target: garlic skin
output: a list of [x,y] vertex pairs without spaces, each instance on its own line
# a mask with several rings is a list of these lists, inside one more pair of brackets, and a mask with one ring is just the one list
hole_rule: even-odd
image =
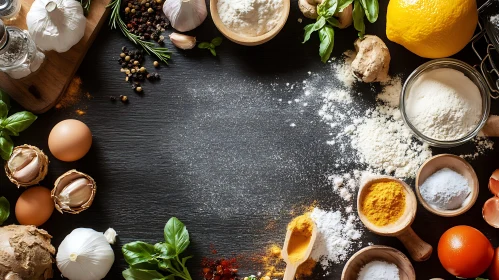
[[92,205],[96,192],[96,183],[89,175],[75,170],[70,170],[62,175],[56,180],[54,188],[51,192],[51,196],[55,203],[55,207],[60,213],[64,212],[74,214],[78,214],[87,209]]
[[163,6],[163,11],[166,16],[169,20],[173,28],[181,32],[185,32],[190,31],[201,25],[207,16],[207,11],[206,4],[204,0],[166,0]]
[[65,52],[78,43],[84,36],[86,25],[86,21],[81,4],[77,1],[71,0],[35,0],[32,5],[30,10],[26,16],[27,27],[30,34],[39,49],[46,51],[54,50],[60,53]]
[[116,231],[112,228],[110,228],[104,232],[104,236],[108,242],[108,243],[112,245],[115,244],[117,235],[118,235]]
[[196,46],[196,37],[186,35],[173,32],[169,36],[170,39],[174,46],[183,50],[192,49]]
[[57,266],[63,276],[71,280],[101,280],[107,275],[115,259],[114,253],[110,245],[102,233],[89,228],[77,228],[67,235],[60,245],[56,257]]
[[11,156],[5,165],[5,171],[10,181],[17,185],[18,188],[31,186],[37,184],[44,179],[48,171],[48,158],[38,147],[27,145],[23,145],[14,148]]

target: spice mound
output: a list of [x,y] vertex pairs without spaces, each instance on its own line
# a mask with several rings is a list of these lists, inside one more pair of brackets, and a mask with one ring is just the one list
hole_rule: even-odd
[[314,226],[314,222],[310,217],[309,213],[296,217],[288,226],[288,230],[292,232],[291,233],[287,250],[290,262],[294,263],[298,262],[302,260],[309,245],[311,241],[312,233]]
[[362,212],[370,222],[377,226],[386,226],[398,221],[405,211],[406,203],[406,196],[404,188],[400,183],[392,181],[388,181],[384,182],[375,183],[369,186],[364,199],[361,205],[361,210]]
[[223,259],[215,260],[206,258],[202,260],[203,274],[203,279],[208,280],[235,280],[239,279],[237,275],[238,271],[238,265],[236,259]]
[[361,270],[357,279],[360,280],[398,280],[400,279],[398,267],[395,264],[382,261],[372,261],[365,265]]
[[471,192],[471,189],[466,178],[460,174],[448,168],[444,168],[439,170],[426,179],[420,188],[421,195],[425,201],[431,205],[431,206],[445,210],[452,210],[462,207]]
[[269,32],[275,27],[282,16],[283,0],[219,0],[217,6],[218,12],[221,20],[226,27],[239,34],[254,37],[259,36]]
[[407,115],[410,121],[419,132],[432,139],[444,141],[450,141],[457,140],[467,135],[476,128],[481,119],[482,109],[482,100],[480,92],[477,86],[467,77],[460,71],[448,68],[432,70],[422,74],[414,83],[405,102]]

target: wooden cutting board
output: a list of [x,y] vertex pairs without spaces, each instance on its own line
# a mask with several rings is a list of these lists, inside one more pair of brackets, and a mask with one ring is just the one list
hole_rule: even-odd
[[[28,77],[18,80],[10,78],[7,74],[0,72],[0,88],[9,94],[12,98],[26,109],[34,113],[41,113],[45,112],[56,105],[65,91],[82,61],[85,55],[98,33],[104,23],[110,10],[105,7],[109,4],[109,0],[92,0],[91,8],[87,17],[87,22],[84,36],[80,42],[65,53],[58,53],[54,51],[45,52],[46,57],[44,63],[38,71]],[[14,21],[6,23],[5,25],[16,26],[22,29],[27,29],[26,24],[26,16],[34,0],[21,0],[22,6],[19,17]]]

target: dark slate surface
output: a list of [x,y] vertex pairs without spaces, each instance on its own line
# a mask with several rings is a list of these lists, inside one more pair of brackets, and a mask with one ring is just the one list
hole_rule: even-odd
[[[86,157],[76,163],[63,163],[49,155],[51,161],[49,174],[42,184],[50,188],[59,175],[72,168],[91,174],[98,184],[97,197],[90,209],[77,216],[55,213],[43,227],[54,236],[53,242],[56,247],[76,227],[89,227],[102,231],[113,226],[119,233],[119,243],[114,246],[117,261],[106,279],[119,279],[126,266],[120,251],[120,246],[135,239],[155,243],[163,238],[162,228],[169,217],[176,216],[186,223],[191,235],[190,253],[196,257],[188,262],[193,278],[200,279],[200,263],[202,256],[211,256],[211,246],[217,249],[220,256],[229,257],[236,255],[251,256],[263,252],[266,245],[284,240],[285,227],[292,216],[291,211],[316,201],[324,208],[332,208],[339,199],[324,182],[324,174],[333,169],[331,158],[343,156],[325,144],[329,131],[316,114],[316,108],[300,114],[298,110],[290,110],[275,100],[280,98],[288,100],[301,96],[303,91],[270,90],[270,83],[300,82],[308,76],[307,72],[320,73],[329,67],[322,64],[318,56],[318,40],[315,35],[310,43],[301,44],[303,24],[298,23],[299,14],[296,1],[292,1],[292,10],[285,28],[274,40],[262,46],[250,48],[236,45],[226,40],[218,50],[220,55],[216,59],[203,50],[183,51],[174,49],[170,66],[160,68],[161,82],[146,84],[144,96],[135,95],[126,83],[116,61],[122,46],[131,44],[118,32],[103,29],[79,70],[85,88],[94,97],[90,100],[84,99],[72,109],[51,111],[41,116],[34,126],[15,139],[16,144],[30,143],[48,151],[47,138],[52,126],[65,118],[77,118],[88,124],[94,134],[94,145]],[[438,218],[420,206],[413,227],[420,236],[435,247],[441,234],[454,225],[467,224],[482,230],[495,246],[499,245],[498,231],[485,224],[481,216],[481,206],[490,196],[486,186],[491,172],[499,167],[498,149],[472,162],[480,180],[481,192],[478,201],[468,213],[456,218]],[[386,39],[384,30],[387,1],[382,0],[379,23],[367,25],[367,33],[379,35],[387,44],[393,57],[391,72],[406,76],[416,67],[425,61]],[[453,279],[441,266],[435,252],[429,261],[414,264],[419,279],[438,277]],[[351,48],[357,33],[352,28],[337,32],[334,57]],[[192,33],[202,42],[219,35],[209,17],[202,26]],[[406,251],[395,238],[384,238],[365,232],[362,243],[384,244]],[[4,195],[14,204],[21,191],[1,176],[0,195]],[[333,265],[325,278],[320,270],[314,279],[339,279],[343,265]],[[253,261],[242,261],[242,277],[260,269]],[[130,101],[129,105],[109,102],[109,95],[128,94]],[[478,63],[469,47],[456,57],[473,64]],[[292,128],[288,125],[290,120],[308,124]],[[463,148],[449,150],[434,150],[435,153],[448,152],[459,153]],[[86,115],[79,117],[73,111],[78,108],[86,110]],[[373,104],[373,98],[365,94],[364,105]],[[492,105],[494,112],[499,114],[495,100]],[[151,69],[153,60],[149,59],[147,64]],[[15,223],[13,215],[8,222]]]

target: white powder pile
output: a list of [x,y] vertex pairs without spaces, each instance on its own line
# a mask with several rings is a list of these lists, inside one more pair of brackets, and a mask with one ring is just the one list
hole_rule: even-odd
[[426,202],[435,207],[446,210],[453,210],[461,207],[471,192],[468,182],[462,175],[448,168],[444,168],[439,170],[427,178],[420,188],[421,195]]
[[372,261],[365,265],[361,270],[357,279],[360,280],[398,280],[400,279],[398,267],[395,264],[382,261]]
[[467,135],[475,129],[481,118],[482,108],[482,100],[480,92],[477,86],[467,77],[461,72],[457,70],[449,68],[435,69],[421,75],[414,83],[410,90],[409,95],[406,101],[406,112],[410,121],[419,132],[432,139],[447,141],[457,140]]
[[351,51],[348,51],[344,53],[344,58],[343,63],[335,63],[333,66],[334,72],[334,76],[337,80],[341,82],[344,88],[351,89],[353,85],[357,80],[357,79],[353,74],[351,65],[353,61],[355,56],[355,52]]
[[350,173],[347,173],[339,175],[338,174],[334,174],[327,176],[327,181],[332,187],[333,191],[341,197],[344,201],[349,203],[342,205],[346,205],[346,212],[349,213],[353,211],[353,204],[354,198],[360,185],[376,176],[372,172],[368,171],[354,170]]
[[324,269],[334,263],[337,264],[342,263],[349,255],[354,248],[353,246],[359,244],[359,240],[362,236],[362,231],[356,228],[356,222],[358,219],[355,214],[350,214],[346,219],[342,217],[341,211],[334,211],[336,212],[322,210],[315,207],[311,213],[311,218],[316,223],[318,232],[317,238],[311,253],[311,258],[319,262]]
[[244,35],[253,37],[262,35],[270,31],[276,26],[282,15],[283,0],[219,0],[217,6],[218,12],[222,22],[230,29],[235,32]]

